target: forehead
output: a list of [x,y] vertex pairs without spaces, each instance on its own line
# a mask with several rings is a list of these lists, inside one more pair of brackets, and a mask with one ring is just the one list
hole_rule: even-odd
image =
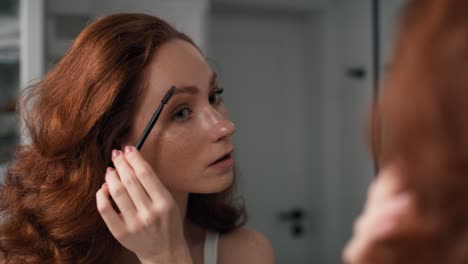
[[162,97],[173,84],[177,87],[194,85],[200,87],[200,89],[207,88],[212,74],[212,70],[199,50],[191,44],[183,40],[176,39],[168,42],[161,46],[153,56],[143,76],[148,91],[143,92],[152,97]]

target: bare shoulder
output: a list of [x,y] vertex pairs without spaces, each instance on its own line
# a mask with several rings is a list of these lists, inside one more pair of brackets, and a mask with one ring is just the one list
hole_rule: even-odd
[[258,264],[270,264],[275,263],[274,251],[271,242],[262,234],[254,230],[246,228],[239,228],[220,236],[218,253],[219,252],[218,262],[222,264],[240,263],[247,264],[253,263]]

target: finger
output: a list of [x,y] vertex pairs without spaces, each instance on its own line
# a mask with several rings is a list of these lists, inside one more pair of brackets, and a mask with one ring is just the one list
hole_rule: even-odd
[[127,191],[124,186],[121,182],[118,175],[116,170],[112,168],[108,168],[105,179],[111,196],[114,200],[121,213],[125,218],[136,215],[137,211],[135,206],[132,201]]
[[369,256],[372,252],[373,248],[377,242],[389,237],[398,228],[400,223],[404,217],[411,210],[412,198],[410,194],[406,192],[402,192],[400,185],[393,174],[387,174],[383,177],[377,179],[377,182],[373,183],[371,187],[373,190],[369,192],[366,209],[356,221],[354,225],[354,234],[352,239],[345,248],[342,256],[345,263],[356,264],[362,264],[369,260]]
[[373,215],[369,215],[367,214],[360,217],[360,218],[355,225],[355,231],[351,241],[347,244],[344,250],[343,249],[342,257],[345,263],[352,264],[359,264],[370,263],[369,258],[372,253],[377,242],[381,239],[383,234],[387,233],[394,228],[393,222],[383,222],[375,221],[379,219]]
[[385,235],[390,228],[390,226],[395,226],[403,221],[404,217],[410,213],[411,209],[412,202],[412,198],[410,194],[405,191],[386,200],[378,207],[376,206],[371,209],[366,210],[362,216],[358,220],[356,226],[356,230],[368,230],[372,233]]
[[388,166],[387,168],[383,169],[379,176],[380,180],[381,178],[380,184],[377,184],[376,189],[382,189],[378,192],[383,196],[385,197],[392,196],[402,191],[403,187],[403,185],[400,174],[401,173],[396,166]]
[[379,240],[384,238],[390,234],[394,230],[398,224],[399,220],[399,216],[397,212],[390,210],[382,210],[382,212],[375,212],[367,213],[362,216],[355,222],[354,233],[359,235],[368,237],[370,241]]
[[[120,176],[120,180],[126,189],[133,203],[138,211],[142,212],[148,209],[151,203],[151,199],[144,189],[142,185],[136,175],[135,171],[128,162],[125,156],[120,151],[114,150],[112,155],[114,156],[113,160],[118,174]],[[113,155],[115,151],[117,155]]]
[[117,236],[124,231],[123,229],[124,225],[121,218],[113,208],[109,198],[109,192],[108,187],[105,182],[96,194],[96,199],[98,211],[112,234],[115,236]]
[[371,241],[375,240],[374,239],[372,229],[375,228],[375,219],[377,214],[376,210],[370,211],[371,210],[366,210],[355,220],[352,239],[348,242],[344,249],[342,253],[342,258],[345,263],[350,264],[364,264],[365,256],[370,247]]
[[369,195],[369,201],[366,207],[371,207],[369,208],[378,207],[384,205],[387,201],[393,198],[397,195],[403,191],[403,182],[399,179],[396,168],[390,167],[382,170],[375,182],[370,188]]
[[[351,241],[346,246],[342,253],[342,257],[345,263],[352,264],[366,264],[381,263],[377,260],[382,258],[388,260],[388,256],[382,254],[385,252],[379,243],[384,240],[390,238],[391,234],[397,229],[398,223],[392,219],[386,219],[386,221],[378,221],[378,218],[371,219],[365,217],[361,223],[364,228],[357,228],[360,230],[355,233]],[[374,258],[378,256],[378,259]]]
[[131,146],[126,147],[125,155],[129,163],[134,170],[143,187],[153,201],[157,201],[162,199],[166,199],[171,196],[152,168],[145,160],[139,151],[135,147]]
[[350,264],[362,264],[367,247],[368,247],[368,243],[367,242],[362,235],[358,235],[353,237],[351,241],[347,244],[342,253],[342,258],[345,263]]

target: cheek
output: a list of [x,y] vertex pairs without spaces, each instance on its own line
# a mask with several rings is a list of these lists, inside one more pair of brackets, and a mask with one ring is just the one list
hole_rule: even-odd
[[178,128],[180,129],[167,129],[165,133],[154,139],[152,139],[151,146],[151,153],[147,154],[149,162],[155,170],[158,175],[166,186],[171,189],[177,188],[181,184],[185,182],[189,183],[190,178],[199,173],[202,168],[201,152],[203,151],[201,141],[197,136],[188,129]]
[[160,135],[156,144],[157,152],[162,155],[167,152],[169,152],[175,156],[183,156],[183,152],[189,152],[198,147],[200,147],[196,145],[200,145],[200,140],[199,133],[197,133],[198,129],[195,127],[181,125],[175,126],[173,127],[169,127],[162,133]]

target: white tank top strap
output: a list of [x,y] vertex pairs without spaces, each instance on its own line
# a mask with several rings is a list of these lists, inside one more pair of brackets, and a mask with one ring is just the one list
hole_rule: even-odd
[[203,256],[204,260],[204,264],[217,264],[218,248],[219,233],[208,230],[205,237],[204,246],[204,254]]

